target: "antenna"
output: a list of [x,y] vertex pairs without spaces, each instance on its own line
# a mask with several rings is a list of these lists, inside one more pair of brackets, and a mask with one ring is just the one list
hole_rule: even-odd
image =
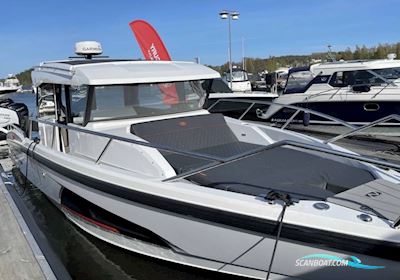
[[336,57],[332,54],[332,45],[328,44],[327,46],[328,50],[328,60],[329,58],[332,62],[336,61]]

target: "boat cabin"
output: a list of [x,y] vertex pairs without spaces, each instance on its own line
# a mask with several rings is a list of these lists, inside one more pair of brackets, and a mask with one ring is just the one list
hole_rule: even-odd
[[369,60],[347,61],[341,61],[316,64],[310,66],[290,68],[284,94],[305,93],[310,89],[315,86],[320,89],[329,89],[350,87],[355,92],[368,92],[372,86],[388,86],[386,85],[398,86],[400,75],[400,60],[395,60],[393,56],[389,56],[389,59]]
[[[97,123],[112,122],[114,126],[119,122],[130,119],[138,122],[151,119],[153,117],[163,118],[172,114],[180,114],[203,111],[207,113],[203,108],[209,92],[218,92],[219,85],[225,85],[221,79],[219,73],[209,68],[196,63],[167,61],[150,61],[78,58],[60,61],[45,62],[36,67],[32,73],[33,86],[37,97],[37,118],[60,123],[95,129]],[[40,122],[39,127],[40,138],[48,145],[53,145],[53,127]],[[68,147],[66,135],[59,140],[63,142],[64,149]]]

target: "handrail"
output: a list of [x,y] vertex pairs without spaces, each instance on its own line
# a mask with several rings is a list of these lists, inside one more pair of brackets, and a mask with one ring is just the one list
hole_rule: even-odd
[[30,120],[36,121],[36,122],[58,127],[71,130],[85,133],[114,140],[130,143],[157,149],[165,151],[179,154],[191,157],[194,157],[206,160],[213,161],[223,162],[225,159],[218,157],[195,152],[190,152],[178,150],[170,147],[151,143],[119,136],[106,133],[99,132],[69,125],[66,125],[50,121],[38,119],[31,118]]
[[219,99],[208,108],[209,111],[211,109],[221,101],[234,102],[250,103],[250,105],[240,117],[239,120],[240,120],[246,115],[255,104],[275,105],[293,109],[297,109],[288,120],[284,123],[280,129],[285,129],[301,111],[310,113],[325,118],[329,120],[334,121],[347,127],[352,129],[350,131],[346,132],[324,141],[325,144],[332,143],[336,141],[352,135],[385,122],[389,120],[395,120],[400,121],[400,115],[396,114],[392,114],[362,126],[355,126],[345,121],[323,113],[310,109],[292,105],[288,105],[274,102],[275,101],[258,101],[242,99],[241,100]]
[[225,162],[218,163],[213,165],[209,165],[198,169],[186,172],[180,174],[163,180],[164,181],[170,181],[185,178],[196,174],[202,172],[224,165],[243,158],[257,154],[264,151],[283,146],[288,146],[300,148],[315,151],[337,156],[377,165],[378,166],[390,168],[400,170],[400,164],[396,164],[373,158],[344,152],[318,146],[299,142],[291,140],[282,140],[266,146],[260,149],[254,151],[245,156],[235,157],[228,158]]
[[326,114],[310,109],[297,106],[293,105],[283,104],[272,101],[258,101],[246,99],[235,100],[227,99],[219,99],[206,109],[209,111],[213,108],[220,102],[232,102],[239,103],[237,102],[253,104],[251,103],[270,105],[282,106],[283,107],[301,111],[313,114],[320,117],[336,122],[345,126],[352,129],[356,129],[357,127],[345,121]]
[[331,143],[349,136],[351,136],[369,128],[370,128],[385,122],[389,120],[395,120],[400,121],[400,115],[396,114],[392,114],[387,116],[370,123],[357,128],[352,130],[348,132],[343,133],[339,135],[324,141],[324,143]]
[[30,119],[38,122],[56,127],[72,130],[110,139],[139,145],[175,153],[191,157],[204,159],[216,162],[204,165],[203,167],[164,179],[165,182],[184,178],[198,173],[207,170],[239,160],[277,147],[286,146],[290,146],[324,153],[373,164],[383,167],[400,170],[400,165],[369,157],[355,154],[352,154],[318,146],[291,140],[287,140],[279,141],[269,145],[263,146],[259,148],[230,157],[226,158],[222,158],[200,153],[183,151],[165,146],[118,136],[77,127],[69,125],[60,124],[52,121],[36,119]]

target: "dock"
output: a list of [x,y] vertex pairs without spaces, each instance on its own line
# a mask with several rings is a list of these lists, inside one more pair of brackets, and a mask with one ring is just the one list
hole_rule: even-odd
[[56,279],[43,254],[32,235],[29,229],[6,187],[3,180],[0,180],[0,218],[1,222],[0,231],[0,279]]
[[[35,223],[27,215],[26,209],[21,208],[22,199],[15,197],[17,193],[14,188],[11,171],[12,165],[10,158],[0,159],[0,219],[1,223],[0,230],[0,279],[5,280],[33,279],[38,280],[46,280],[71,279],[64,267],[59,261],[52,251],[38,236],[43,236]],[[2,151],[5,146],[0,146]]]

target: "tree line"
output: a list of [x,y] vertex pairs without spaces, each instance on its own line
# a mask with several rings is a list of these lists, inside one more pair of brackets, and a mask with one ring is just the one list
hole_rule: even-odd
[[[246,70],[251,73],[259,73],[266,70],[271,73],[281,67],[295,67],[308,65],[316,61],[349,60],[380,59],[386,58],[388,54],[392,53],[396,54],[399,59],[400,57],[400,42],[393,44],[380,44],[374,47],[367,47],[364,45],[361,46],[357,45],[354,50],[348,47],[344,51],[313,53],[309,55],[295,55],[275,56],[271,56],[267,58],[257,58],[247,57],[245,58],[246,66]],[[227,61],[224,65],[216,66],[208,65],[212,68],[222,74],[229,71],[229,64]],[[243,62],[235,62],[232,64],[241,66]]]
[[[313,53],[309,55],[295,55],[275,56],[271,56],[267,58],[257,58],[247,57],[245,58],[246,64],[246,70],[251,73],[259,73],[266,70],[271,73],[281,67],[294,67],[308,65],[316,61],[343,60],[375,59],[386,58],[388,54],[395,53],[399,59],[400,57],[400,42],[393,44],[380,44],[374,47],[359,46],[357,45],[353,51],[350,47],[344,50],[345,51]],[[16,74],[16,75],[23,86],[32,85],[31,76],[31,71],[34,69],[29,69]],[[207,65],[222,74],[229,71],[229,65],[227,61],[225,64],[218,66]],[[234,65],[242,65],[242,62],[234,62]]]

